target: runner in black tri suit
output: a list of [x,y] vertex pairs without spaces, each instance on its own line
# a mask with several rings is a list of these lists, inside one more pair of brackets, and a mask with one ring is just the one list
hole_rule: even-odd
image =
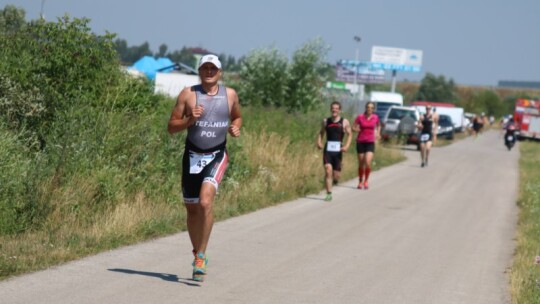
[[483,127],[483,120],[481,116],[475,115],[473,119],[473,130],[475,138],[477,137]]
[[426,105],[426,113],[421,115],[418,123],[418,127],[421,131],[420,136],[420,141],[421,163],[421,167],[427,166],[434,133],[436,132],[438,124],[437,117],[431,111],[432,108],[431,105]]
[[177,98],[177,102],[173,109],[168,125],[168,133],[173,134],[187,129],[187,135],[182,163],[182,189],[187,215],[187,226],[195,257],[193,264],[193,280],[202,281],[206,272],[207,259],[206,251],[213,224],[213,203],[219,185],[227,167],[228,157],[226,146],[227,133],[234,137],[239,137],[242,121],[238,96],[234,90],[217,84],[222,75],[221,64],[217,56],[213,55],[206,55],[201,58],[198,68],[201,84],[183,89]]
[[[324,146],[323,159],[323,163],[325,170],[325,187],[327,192],[325,200],[329,202],[332,198],[332,185],[337,184],[340,178],[342,159],[342,153],[348,150],[351,140],[352,133],[349,121],[346,119],[341,117],[341,104],[335,100],[330,107],[332,115],[323,121],[317,137],[317,147],[322,150]],[[321,144],[326,133],[327,140],[325,145]],[[342,145],[344,135],[347,135],[346,144]]]

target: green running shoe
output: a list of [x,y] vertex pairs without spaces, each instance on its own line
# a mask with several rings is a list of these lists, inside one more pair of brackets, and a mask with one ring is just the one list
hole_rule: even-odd
[[331,193],[327,193],[327,194],[324,200],[327,201],[331,201],[332,199],[332,194]]

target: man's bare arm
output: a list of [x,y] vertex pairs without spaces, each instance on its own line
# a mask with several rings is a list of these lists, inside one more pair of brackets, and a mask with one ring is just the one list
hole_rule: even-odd
[[344,119],[344,130],[347,137],[345,146],[342,149],[343,152],[346,152],[348,149],[351,143],[352,139],[352,131],[350,123],[347,119]]
[[203,108],[200,106],[191,109],[188,104],[188,101],[192,93],[190,88],[186,88],[182,90],[177,99],[177,101],[172,111],[171,116],[168,123],[168,132],[172,134],[183,131],[193,124],[203,113]]
[[237,95],[235,91],[234,90],[229,88],[227,91],[228,97],[230,101],[232,101],[230,116],[231,116],[231,124],[228,131],[231,136],[235,137],[239,137],[240,135],[240,130],[242,126],[242,119],[239,100]]
[[322,123],[321,124],[321,128],[319,132],[317,134],[317,138],[316,145],[318,149],[323,149],[324,147],[323,143],[322,143],[324,136],[326,132],[326,120],[323,119]]

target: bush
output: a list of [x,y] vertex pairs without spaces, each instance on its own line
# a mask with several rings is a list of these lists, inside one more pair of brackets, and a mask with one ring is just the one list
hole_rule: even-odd
[[46,111],[44,106],[45,102],[45,98],[38,88],[34,87],[25,90],[18,84],[5,75],[0,72],[0,117],[4,122],[6,127],[11,130],[18,130],[26,140],[27,146],[39,147],[39,142],[35,131],[39,126],[40,122],[45,119]]
[[323,43],[321,39],[316,39],[307,43],[294,53],[293,60],[289,63],[286,56],[274,48],[254,50],[242,61],[240,74],[241,80],[238,84],[238,94],[242,105],[283,107],[295,111],[308,111],[318,106],[322,101],[320,88],[323,82],[320,75],[327,67],[323,61],[328,49]]
[[4,125],[0,123],[0,231],[0,235],[19,233],[33,227],[47,216],[49,210],[42,200],[44,198],[41,186],[43,180],[43,176],[40,171],[42,159],[42,155],[31,153],[24,145],[20,143],[17,136],[8,130]]
[[[168,149],[168,143],[161,147],[167,133],[156,131],[157,112],[163,120],[163,110],[155,111],[156,107],[164,101],[164,97],[153,94],[153,89],[148,81],[130,77],[122,72],[111,42],[113,35],[95,36],[87,26],[88,21],[64,17],[56,23],[33,22],[18,30],[0,35],[0,59],[4,64],[0,65],[0,113],[1,159],[0,184],[2,188],[0,196],[0,234],[8,234],[43,228],[51,214],[62,217],[75,210],[87,210],[90,215],[85,219],[92,219],[92,214],[103,212],[123,198],[151,188],[148,193],[157,194],[163,183],[158,172],[172,163],[154,167],[157,155]],[[87,179],[88,185],[85,189],[78,188],[80,179]]]
[[117,84],[121,74],[112,41],[113,35],[98,36],[91,33],[87,25],[89,19],[77,19],[71,20],[66,16],[55,22],[34,21],[16,32],[0,35],[0,59],[3,63],[0,67],[0,76],[3,84],[0,88],[1,111],[0,116],[9,122],[8,127],[18,130],[26,129],[43,140],[49,125],[70,108],[88,104],[100,99],[105,94],[109,92],[108,88]]
[[313,109],[322,103],[320,87],[324,87],[324,82],[320,75],[321,70],[325,68],[324,60],[329,48],[325,45],[321,39],[315,39],[307,43],[294,53],[293,57],[293,61],[290,67],[290,79],[288,85],[290,90],[288,98],[286,99],[285,106],[289,109],[297,111],[307,111]]
[[238,89],[238,94],[242,105],[261,106],[284,106],[288,95],[288,82],[289,76],[287,59],[285,55],[274,48],[267,49],[255,50],[249,53],[241,65],[240,76],[242,80]]

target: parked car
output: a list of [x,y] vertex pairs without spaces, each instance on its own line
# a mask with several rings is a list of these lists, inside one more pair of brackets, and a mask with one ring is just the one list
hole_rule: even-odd
[[407,144],[413,144],[419,146],[418,133],[417,125],[416,124],[419,119],[420,115],[417,109],[413,107],[401,106],[391,106],[386,113],[382,121],[382,128],[381,135],[384,141],[396,136],[397,136],[399,141],[403,140]]
[[440,114],[439,117],[439,121],[437,131],[437,137],[441,138],[445,138],[449,140],[453,140],[454,138],[454,132],[455,134],[454,125],[452,119],[449,115]]

